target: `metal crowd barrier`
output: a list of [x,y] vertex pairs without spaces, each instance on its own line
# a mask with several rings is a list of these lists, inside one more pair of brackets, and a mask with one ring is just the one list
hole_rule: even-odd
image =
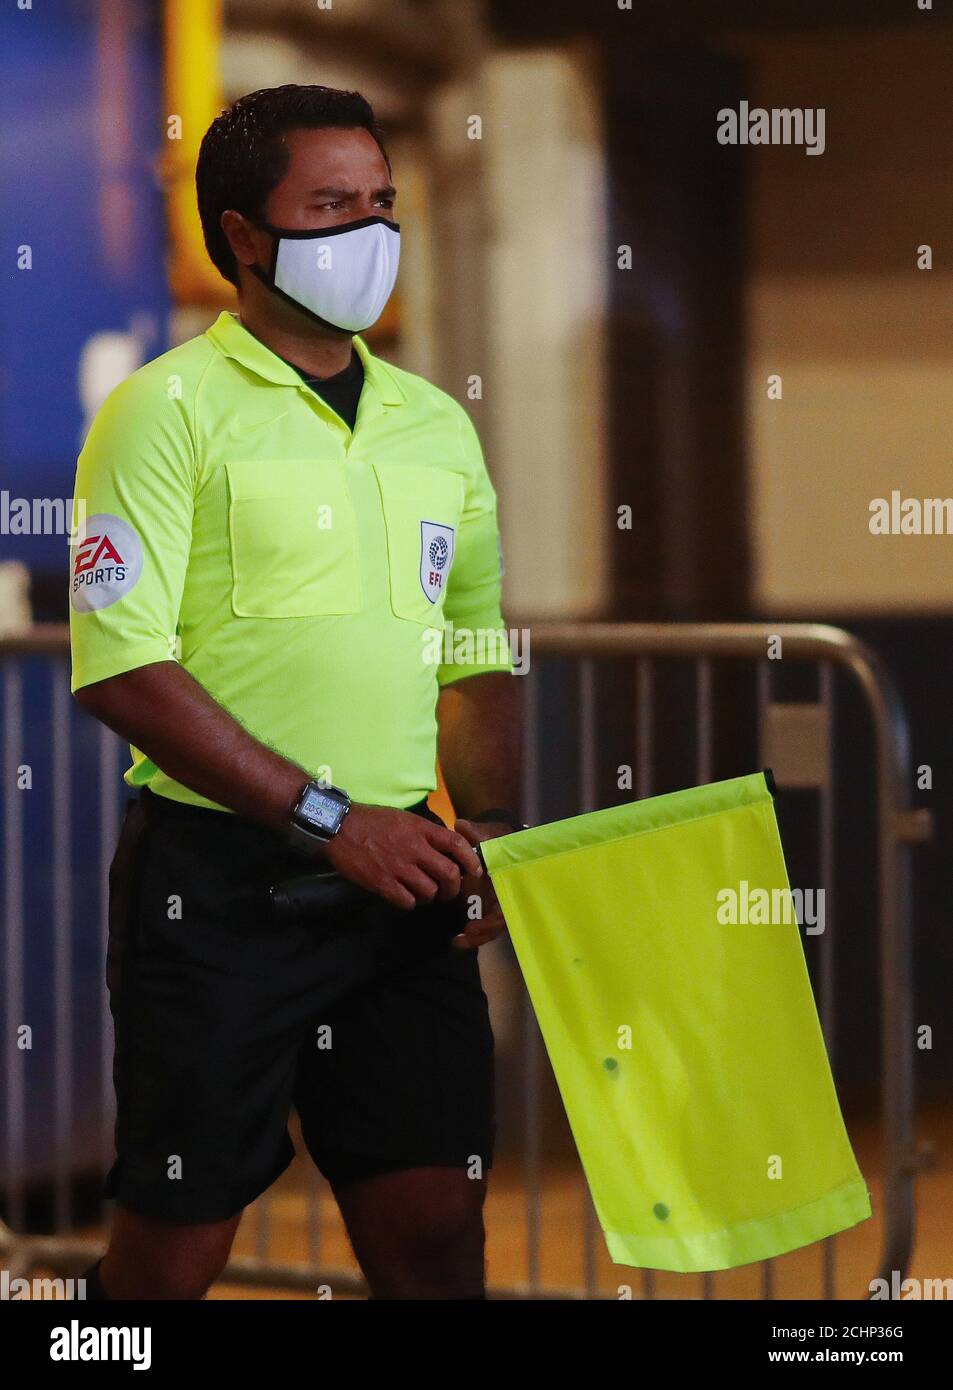
[[[906,1270],[914,1238],[914,1188],[919,1159],[914,1146],[911,943],[911,846],[930,834],[929,812],[911,809],[907,718],[891,679],[874,652],[842,629],[813,624],[612,624],[530,623],[532,657],[570,661],[578,687],[579,812],[597,807],[597,673],[600,661],[635,662],[634,796],[651,796],[656,748],[655,678],[660,662],[692,663],[695,677],[695,771],[697,783],[713,780],[713,672],[725,660],[750,663],[756,673],[756,723],[761,766],[771,766],[779,788],[811,788],[817,795],[817,828],[821,887],[834,878],[833,675],[845,671],[864,699],[873,730],[878,889],[879,993],[882,1057],[881,1136],[884,1161],[879,1263],[871,1277]],[[71,1040],[77,1024],[71,968],[71,945],[76,907],[69,830],[77,803],[71,743],[82,716],[69,697],[67,628],[52,624],[0,642],[4,784],[2,812],[5,1055],[3,1189],[9,1223],[0,1223],[0,1262],[15,1276],[40,1268],[73,1276],[101,1252],[100,1244],[72,1235],[71,1140],[78,1113]],[[32,870],[51,874],[50,979],[54,1084],[50,1174],[56,1235],[31,1236],[24,1230],[28,1099],[22,1053],[10,1044],[17,1021],[26,1017],[24,803],[14,772],[24,761],[24,665],[39,657],[47,668],[49,708],[49,862]],[[521,1160],[526,1257],[524,1279],[491,1287],[491,1297],[601,1297],[598,1270],[599,1231],[588,1194],[582,1202],[582,1266],[572,1287],[546,1288],[541,1273],[545,1174],[539,1080],[546,1061],[539,1032],[524,989],[521,1070],[523,1097]],[[225,1281],[312,1291],[323,1285],[340,1292],[361,1291],[359,1276],[322,1260],[317,1179],[311,1185],[307,1218],[307,1260],[281,1263],[271,1255],[272,1197],[264,1195],[245,1217],[253,1228],[254,1254],[234,1257],[222,1277]],[[85,731],[95,739],[98,787],[93,807],[98,826],[98,919],[104,956],[108,868],[119,824],[123,746],[108,730]],[[547,818],[542,793],[543,691],[538,660],[525,678],[525,811],[531,823]],[[104,1173],[112,1158],[111,1020],[103,981],[95,1029],[98,1046],[99,1161]],[[784,664],[812,664],[818,671],[818,697],[810,700],[782,701],[774,693],[769,643],[781,641]],[[821,1021],[830,1045],[833,1035],[834,934],[826,930],[820,940],[819,986]],[[655,1274],[615,1268],[618,1282],[639,1280],[635,1298],[657,1296]],[[833,1238],[823,1248],[822,1298],[836,1297]],[[774,1297],[773,1261],[761,1266],[760,1297]],[[702,1276],[702,1297],[715,1297],[717,1276]]]

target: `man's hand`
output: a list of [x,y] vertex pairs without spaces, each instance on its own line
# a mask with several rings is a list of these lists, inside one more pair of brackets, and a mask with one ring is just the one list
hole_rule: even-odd
[[[460,893],[468,899],[474,895],[481,899],[482,911],[481,917],[468,922],[464,932],[453,938],[451,945],[458,949],[475,949],[501,935],[505,929],[505,921],[489,876],[484,874],[481,881],[477,876],[467,875],[462,878]],[[502,835],[512,833],[513,827],[504,823],[480,822],[458,819],[454,828],[470,845],[475,846],[486,840]]]
[[463,882],[477,882],[484,872],[471,844],[478,842],[409,811],[353,802],[338,833],[320,852],[334,870],[352,882],[380,896],[396,907],[408,910],[436,899],[451,900],[459,896]]

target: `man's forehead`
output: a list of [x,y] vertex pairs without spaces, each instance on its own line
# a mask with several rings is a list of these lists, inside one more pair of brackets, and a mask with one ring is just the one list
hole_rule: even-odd
[[322,128],[318,129],[297,129],[287,132],[284,139],[291,156],[289,173],[314,175],[322,183],[332,184],[339,177],[361,175],[369,178],[382,173],[385,180],[389,178],[385,159],[374,137],[364,128]]

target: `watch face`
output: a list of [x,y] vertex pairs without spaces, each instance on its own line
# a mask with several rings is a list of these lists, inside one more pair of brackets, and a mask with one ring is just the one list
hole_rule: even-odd
[[315,787],[310,787],[298,807],[297,815],[307,822],[324,830],[333,830],[341,817],[344,807],[342,801],[338,796]]

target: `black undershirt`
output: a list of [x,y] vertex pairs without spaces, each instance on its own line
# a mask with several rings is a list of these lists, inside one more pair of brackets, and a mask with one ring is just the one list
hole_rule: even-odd
[[342,371],[328,378],[317,378],[292,362],[287,362],[301,377],[307,386],[316,392],[353,430],[356,419],[359,401],[364,381],[363,363],[356,350],[352,347],[350,363]]

